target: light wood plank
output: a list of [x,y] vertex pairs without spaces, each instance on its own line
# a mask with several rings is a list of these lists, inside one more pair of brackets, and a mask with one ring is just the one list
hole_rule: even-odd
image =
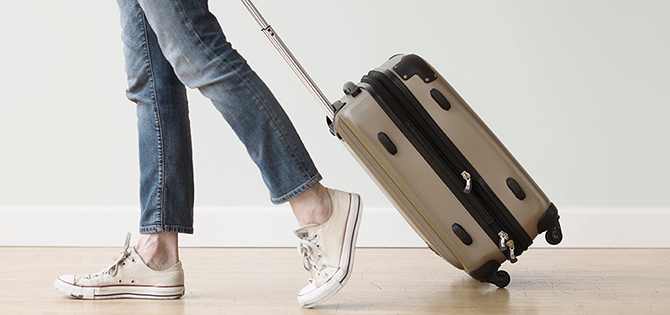
[[182,299],[169,301],[135,300],[82,301],[66,298],[53,291],[52,284],[58,275],[66,273],[87,273],[99,270],[111,263],[118,256],[118,248],[12,248],[4,247],[0,252],[0,314],[310,314],[618,314],[670,314],[670,249],[532,249],[522,255],[518,264],[502,266],[512,275],[512,282],[505,290],[474,281],[461,271],[454,268],[426,249],[358,249],[353,276],[345,288],[327,302],[313,310],[303,310],[296,304],[296,294],[305,283],[308,275],[302,268],[301,260],[294,249],[183,248],[181,252],[186,272],[186,294]]

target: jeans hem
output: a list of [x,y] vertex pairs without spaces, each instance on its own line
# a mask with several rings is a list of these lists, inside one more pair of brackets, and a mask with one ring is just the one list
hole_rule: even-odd
[[296,197],[304,192],[314,186],[322,180],[322,177],[319,173],[308,180],[297,188],[286,194],[278,198],[272,198],[271,201],[273,204],[278,205],[285,203]]
[[193,227],[175,226],[147,226],[145,227],[140,227],[140,234],[149,234],[166,232],[167,233],[174,233],[193,234]]

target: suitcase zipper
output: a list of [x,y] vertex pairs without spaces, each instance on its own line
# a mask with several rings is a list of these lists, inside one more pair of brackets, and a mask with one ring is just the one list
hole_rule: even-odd
[[465,187],[463,191],[464,193],[469,194],[471,193],[472,187],[472,181],[471,176],[467,171],[463,171],[461,174],[462,176],[466,181]]
[[[416,148],[444,181],[489,236],[493,242],[499,244],[502,238],[498,233],[503,233],[508,236],[504,240],[505,246],[498,246],[509,258],[510,262],[517,262],[516,256],[528,248],[532,240],[490,189],[483,179],[475,171],[449,139],[429,116],[423,108],[401,81],[390,70],[382,70],[386,73],[374,70],[367,75],[363,77],[361,87],[367,90],[377,101],[382,108],[410,140]],[[453,185],[466,185],[463,190],[464,195],[454,193],[459,190]],[[440,139],[431,139],[430,133],[438,135]],[[416,126],[422,126],[426,125],[430,132]]]
[[511,263],[516,263],[518,260],[515,255],[514,252],[515,250],[514,241],[510,239],[508,233],[504,232],[506,231],[501,230],[498,234],[499,236],[499,247],[500,251],[504,253],[504,252],[509,251],[508,253],[509,259]]

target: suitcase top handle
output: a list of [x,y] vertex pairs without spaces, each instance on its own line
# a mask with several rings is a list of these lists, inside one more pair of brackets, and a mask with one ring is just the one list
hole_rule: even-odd
[[314,82],[281,39],[263,17],[250,0],[241,0],[261,28],[262,31],[268,38],[301,81],[312,95],[323,108],[327,115],[331,120],[334,119],[334,115],[335,111],[333,106],[324,94]]

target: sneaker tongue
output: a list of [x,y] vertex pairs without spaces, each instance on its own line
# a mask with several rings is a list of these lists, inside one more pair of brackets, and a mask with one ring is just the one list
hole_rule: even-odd
[[314,228],[319,226],[316,224],[309,224],[294,230],[294,234],[299,238],[302,239],[304,239],[309,236],[309,232]]

